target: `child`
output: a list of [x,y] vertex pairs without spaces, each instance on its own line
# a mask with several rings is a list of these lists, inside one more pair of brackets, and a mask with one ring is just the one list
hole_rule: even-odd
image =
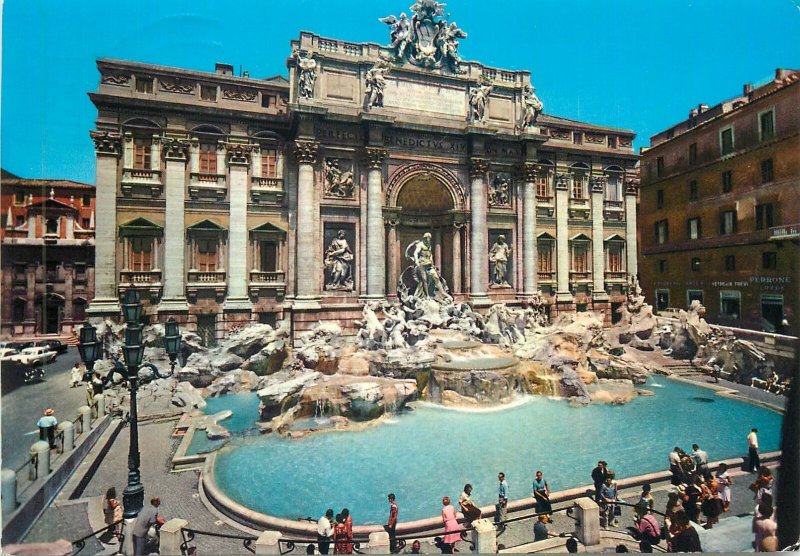
[[721,462],[716,476],[718,483],[719,494],[723,504],[723,511],[728,513],[731,500],[731,486],[733,482],[729,475],[727,464]]

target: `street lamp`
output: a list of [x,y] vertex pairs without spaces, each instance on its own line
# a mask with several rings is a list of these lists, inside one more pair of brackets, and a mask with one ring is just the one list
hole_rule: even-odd
[[78,346],[80,357],[86,366],[86,370],[83,377],[84,382],[89,382],[92,378],[94,364],[99,356],[99,342],[97,341],[96,328],[87,322],[80,330],[80,342]]
[[[126,324],[124,338],[123,355],[125,366],[115,360],[114,369],[109,372],[104,382],[104,386],[109,383],[123,384],[127,379],[130,395],[130,409],[129,413],[130,433],[130,441],[128,457],[128,481],[123,493],[124,519],[136,518],[143,507],[144,499],[144,487],[141,482],[138,434],[137,395],[139,384],[145,384],[156,378],[167,378],[173,373],[182,335],[173,317],[166,322],[164,344],[170,359],[170,373],[162,374],[157,367],[149,363],[142,364],[144,350],[143,339],[143,327],[140,323],[142,308],[138,291],[130,287],[123,296],[122,311]],[[82,358],[88,369],[92,368],[98,356],[99,343],[96,338],[96,329],[88,324],[81,329],[79,350]],[[141,368],[150,368],[150,373],[140,375]],[[113,378],[118,375],[124,377],[118,382]]]

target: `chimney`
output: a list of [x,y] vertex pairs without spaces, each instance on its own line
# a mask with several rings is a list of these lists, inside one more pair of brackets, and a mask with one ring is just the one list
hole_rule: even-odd
[[753,91],[753,87],[752,83],[748,83],[743,85],[743,95],[745,96],[749,96],[751,95]]
[[233,75],[234,73],[233,66],[229,64],[221,63],[217,62],[215,65],[215,73],[222,75]]

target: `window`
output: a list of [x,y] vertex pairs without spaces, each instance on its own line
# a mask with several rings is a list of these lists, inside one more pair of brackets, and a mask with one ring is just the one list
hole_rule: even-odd
[[200,151],[199,156],[199,163],[200,173],[207,174],[217,174],[217,151],[216,144],[212,143],[200,143],[199,147]]
[[589,272],[589,244],[586,242],[575,242],[573,245],[573,253],[572,268],[573,272],[577,272],[582,273]]
[[217,270],[217,253],[218,241],[215,239],[196,239],[197,256],[196,261],[198,270],[202,272],[212,272]]
[[741,312],[740,308],[741,300],[740,301],[741,296],[739,291],[723,291],[720,292],[720,315],[726,317],[733,319],[738,319]]
[[153,242],[152,238],[130,238],[131,253],[130,268],[134,271],[148,271],[152,270],[152,248]]
[[691,260],[691,270],[694,271],[699,271],[701,266],[701,262],[699,257],[692,257]]
[[782,295],[766,294],[761,294],[761,313],[762,321],[761,325],[763,330],[769,332],[782,333],[786,333],[783,323],[784,319],[784,299]]
[[541,239],[537,241],[538,272],[543,273],[553,273],[553,255],[554,241],[547,239]]
[[74,320],[81,322],[86,320],[86,309],[87,305],[85,300],[79,298],[74,300],[73,307],[73,316]]
[[26,305],[26,301],[23,299],[17,298],[14,300],[13,307],[12,320],[15,322],[20,322],[25,320]]
[[536,194],[538,198],[548,199],[552,196],[550,191],[551,175],[550,173],[546,173],[537,175],[536,182]]
[[687,222],[687,238],[691,240],[696,240],[701,238],[701,220],[698,216],[694,218],[690,218]]
[[48,235],[57,235],[59,232],[59,222],[58,218],[48,218],[45,223],[45,233]]
[[657,206],[657,209],[663,209],[664,207],[664,190],[660,188],[657,192],[657,198],[656,202]]
[[656,311],[665,311],[669,306],[669,297],[670,293],[669,290],[656,290]]
[[732,188],[732,171],[728,170],[721,173],[722,181],[722,189],[723,193],[731,192]]
[[697,143],[693,143],[689,145],[689,164],[694,166],[697,162]]
[[579,132],[574,132],[573,135],[573,143],[577,145],[581,145],[583,142],[583,134]]
[[145,169],[149,170],[151,167],[151,152],[152,140],[144,138],[134,138],[134,158],[133,163],[135,169]]
[[777,270],[777,252],[762,252],[762,269],[767,270]]
[[617,172],[607,174],[607,181],[605,193],[605,200],[618,202],[622,201],[622,178],[621,174]]
[[610,135],[607,139],[607,143],[609,148],[614,149],[618,148],[618,142],[617,137],[611,136]]
[[703,298],[704,298],[702,290],[687,290],[687,306],[691,306],[693,301],[698,301],[701,305],[703,302]]
[[153,78],[139,77],[137,75],[135,88],[136,92],[143,93],[153,93]]
[[658,265],[659,271],[660,273],[664,273],[666,272],[668,267],[666,259],[662,259],[658,261]]
[[735,210],[728,210],[720,213],[720,234],[725,235],[732,234],[736,233],[737,229],[737,215]]
[[20,227],[24,225],[25,223],[25,216],[23,215],[17,215],[16,218],[16,227]]
[[273,178],[277,177],[277,149],[262,149],[261,154],[261,165],[262,177]]
[[210,101],[217,101],[217,87],[208,85],[200,85],[200,96],[201,100]]
[[770,203],[764,204],[756,205],[755,209],[756,215],[756,230],[762,230],[770,228],[774,226],[773,209],[773,205]]
[[260,270],[265,272],[278,270],[278,259],[277,255],[278,251],[278,247],[276,241],[262,241],[260,248]]
[[693,180],[689,182],[689,201],[693,201],[698,199],[698,188],[697,181]]
[[732,127],[724,128],[720,133],[720,141],[721,155],[726,155],[731,153],[734,149],[734,133]]
[[657,172],[657,177],[662,177],[664,174],[664,160],[663,156],[657,158],[657,162],[656,166]]
[[268,108],[276,106],[276,97],[272,95],[268,95],[262,93],[261,104],[263,108]]
[[771,139],[775,136],[774,121],[774,108],[765,112],[759,113],[759,122],[760,140],[765,141]]
[[24,205],[25,201],[25,195],[24,191],[16,191],[15,194],[14,200],[15,204],[20,205]]
[[85,230],[91,229],[90,228],[90,219],[88,218],[82,218],[81,225],[81,227]]
[[731,271],[735,271],[736,269],[736,262],[735,255],[726,255],[725,258],[725,270],[730,272]]
[[761,162],[761,170],[762,184],[772,182],[774,178],[773,167],[773,163],[772,159],[768,159]]
[[662,220],[655,223],[655,236],[657,244],[663,244],[667,242],[669,238],[668,229],[668,220]]
[[91,205],[91,200],[92,198],[91,194],[84,194],[82,197],[82,206],[87,207]]
[[586,188],[585,186],[588,178],[589,177],[582,174],[574,174],[572,178],[572,198],[581,200],[586,198],[585,192]]
[[623,261],[623,244],[620,242],[609,242],[607,250],[607,272],[624,272]]

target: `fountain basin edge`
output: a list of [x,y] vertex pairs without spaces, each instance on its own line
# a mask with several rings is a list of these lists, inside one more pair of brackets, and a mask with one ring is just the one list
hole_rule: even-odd
[[[199,483],[202,500],[231,520],[231,525],[240,529],[245,528],[261,531],[275,531],[304,540],[315,540],[317,534],[315,521],[300,521],[277,517],[255,511],[235,501],[222,491],[216,483],[214,469],[217,453],[215,452],[207,455]],[[414,534],[431,533],[443,529],[441,515],[397,524],[396,535],[401,536]],[[617,480],[618,488],[623,489],[637,487],[647,483],[656,483],[670,480],[671,474],[668,470],[651,473]],[[593,490],[593,485],[587,485],[552,493],[550,499],[552,503],[562,503],[584,497],[587,490]],[[370,533],[386,531],[382,525],[362,525],[353,527],[354,540],[359,541],[366,541]],[[535,509],[535,500],[531,497],[509,502],[507,510],[510,514]],[[710,470],[715,471],[721,463],[725,463],[732,469],[742,467],[746,456],[717,461],[709,464]],[[780,462],[781,452],[775,451],[759,455],[762,464]],[[480,507],[484,518],[492,518],[496,512],[494,504]],[[459,519],[464,516],[459,512]]]

